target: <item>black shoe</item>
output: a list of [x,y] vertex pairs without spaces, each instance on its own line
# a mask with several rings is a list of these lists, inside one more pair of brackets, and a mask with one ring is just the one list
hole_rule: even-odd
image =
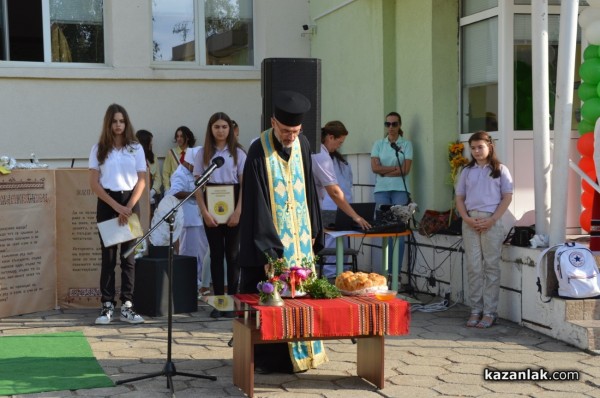
[[210,312],[210,317],[215,319],[219,318],[223,315],[222,312],[216,309],[213,309],[211,313]]
[[274,373],[274,371],[267,367],[255,365],[255,373],[260,374],[266,375],[269,374]]
[[223,313],[222,311],[222,316],[226,318],[235,318],[236,316],[235,311],[224,311]]

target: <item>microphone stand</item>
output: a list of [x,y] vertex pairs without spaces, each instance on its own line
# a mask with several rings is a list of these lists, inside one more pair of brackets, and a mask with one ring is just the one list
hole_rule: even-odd
[[[412,201],[410,192],[406,184],[405,176],[403,170],[402,165],[399,158],[399,153],[402,153],[404,159],[405,159],[404,154],[400,147],[395,143],[392,143],[392,147],[395,151],[397,162],[405,189],[406,189],[407,197],[408,201],[406,205],[410,204]],[[407,273],[407,277],[408,283],[407,288],[409,295],[414,295],[414,288],[412,287],[411,280],[412,273],[410,264],[411,254],[411,249],[412,245],[409,245],[408,247],[409,253],[408,251]],[[406,227],[410,227],[410,219],[409,221]],[[408,238],[412,237],[412,229],[411,232],[411,236]]]
[[406,184],[405,175],[404,176],[402,165],[399,158],[399,153],[402,153],[404,159],[404,154],[401,149],[398,145],[394,143],[395,145],[391,146],[395,151],[397,162],[402,180],[407,193],[408,202],[405,204],[408,204],[412,202],[411,196],[407,186]]
[[164,375],[167,379],[167,387],[171,392],[171,397],[175,396],[172,377],[178,375],[195,378],[204,379],[215,381],[217,377],[206,375],[199,375],[177,371],[175,365],[172,361],[172,327],[173,305],[172,285],[173,269],[174,246],[173,241],[175,214],[180,207],[201,188],[207,183],[214,170],[223,164],[223,159],[215,158],[212,164],[205,172],[195,183],[195,189],[175,206],[154,226],[129,249],[122,257],[127,257],[132,254],[136,247],[149,237],[153,231],[157,229],[163,222],[167,221],[169,225],[168,277],[168,315],[167,354],[166,362],[162,371],[151,373],[141,376],[115,381],[117,385]]

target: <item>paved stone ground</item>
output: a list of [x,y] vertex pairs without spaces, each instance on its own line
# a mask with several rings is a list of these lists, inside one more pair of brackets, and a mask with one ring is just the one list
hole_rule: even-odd
[[[356,347],[348,340],[333,340],[326,343],[330,362],[315,370],[295,375],[276,374],[255,376],[255,397],[304,398],[436,397],[600,397],[600,357],[580,350],[502,319],[498,325],[486,330],[471,329],[464,326],[469,310],[462,306],[455,306],[446,311],[431,313],[413,312],[409,336],[386,337],[386,385],[381,391],[356,376]],[[148,318],[144,325],[132,325],[117,321],[105,326],[93,325],[98,310],[58,310],[0,319],[0,336],[78,330],[83,331],[105,373],[115,381],[161,371],[167,359],[167,318]],[[172,357],[178,371],[218,377],[216,381],[179,376],[174,377],[176,397],[228,397],[245,396],[232,384],[232,350],[227,344],[231,336],[231,320],[211,320],[209,307],[201,307],[197,313],[174,315]],[[30,394],[21,397],[98,397],[149,398],[170,396],[164,375],[109,388]],[[579,381],[485,381],[484,368],[499,370],[545,369],[549,371],[569,370],[578,371]]]

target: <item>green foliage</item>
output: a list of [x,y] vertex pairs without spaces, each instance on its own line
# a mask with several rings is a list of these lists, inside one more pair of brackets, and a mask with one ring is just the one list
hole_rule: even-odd
[[322,278],[313,280],[307,283],[304,287],[304,291],[308,293],[311,297],[316,299],[329,298],[336,298],[342,296],[338,288],[329,282],[326,278],[322,277]]

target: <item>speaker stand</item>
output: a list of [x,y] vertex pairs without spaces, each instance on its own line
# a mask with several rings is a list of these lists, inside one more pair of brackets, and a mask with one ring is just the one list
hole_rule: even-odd
[[173,271],[174,246],[173,243],[174,221],[175,219],[174,214],[178,206],[177,206],[166,216],[169,224],[169,243],[168,266],[168,324],[167,347],[167,355],[166,362],[162,371],[148,374],[123,380],[119,380],[115,383],[118,385],[140,380],[163,376],[167,377],[167,387],[171,392],[171,396],[175,397],[173,382],[173,377],[178,375],[201,379],[216,380],[216,376],[199,375],[177,371],[175,365],[172,360],[172,327],[173,305],[172,285]]

